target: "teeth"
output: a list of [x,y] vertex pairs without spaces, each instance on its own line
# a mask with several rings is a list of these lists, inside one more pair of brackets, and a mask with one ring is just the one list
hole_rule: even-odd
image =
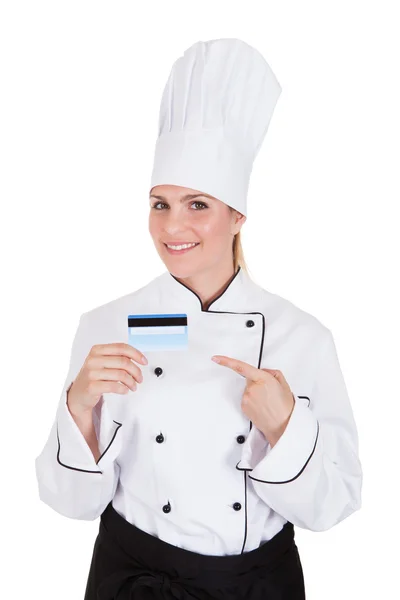
[[185,244],[177,246],[167,245],[170,248],[175,250],[179,250],[195,246],[196,244],[197,243],[194,243],[190,244]]

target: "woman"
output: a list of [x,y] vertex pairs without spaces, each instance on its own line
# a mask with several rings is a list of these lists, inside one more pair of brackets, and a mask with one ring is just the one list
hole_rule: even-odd
[[150,194],[149,232],[167,270],[142,288],[83,314],[72,347],[70,365],[49,439],[35,463],[41,499],[59,513],[71,518],[91,520],[101,517],[88,578],[85,600],[172,599],[238,599],[305,600],[303,571],[294,537],[294,525],[314,531],[327,530],[360,508],[362,475],[358,452],[357,431],[331,332],[316,318],[256,284],[245,269],[239,233],[247,217],[246,192],[252,163],[266,131],[281,88],[259,52],[239,40],[198,41],[175,64],[164,91]]

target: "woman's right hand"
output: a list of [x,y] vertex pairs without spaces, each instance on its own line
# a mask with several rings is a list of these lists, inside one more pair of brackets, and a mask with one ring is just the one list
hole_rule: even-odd
[[137,388],[137,384],[143,381],[141,369],[131,361],[135,361],[147,365],[147,359],[139,350],[126,343],[95,344],[91,349],[79,373],[69,389],[67,396],[67,402],[70,412],[74,414],[91,412],[104,393],[126,394],[130,388],[134,392]]

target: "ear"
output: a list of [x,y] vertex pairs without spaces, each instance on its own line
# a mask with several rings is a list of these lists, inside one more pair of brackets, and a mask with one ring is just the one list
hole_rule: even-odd
[[247,217],[246,216],[242,214],[237,211],[236,211],[237,213],[236,224],[243,226],[247,219]]
[[236,235],[240,230],[243,225],[247,219],[247,217],[235,209],[231,209],[234,214],[234,216],[233,235]]

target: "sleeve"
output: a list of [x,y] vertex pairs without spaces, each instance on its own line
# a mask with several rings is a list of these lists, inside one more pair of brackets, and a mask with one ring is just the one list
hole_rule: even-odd
[[333,337],[330,331],[326,330],[327,336],[319,353],[316,375],[310,398],[295,396],[295,405],[285,431],[272,448],[262,433],[253,425],[242,451],[242,456],[236,468],[247,471],[256,492],[272,509],[294,524],[302,528],[317,531],[327,530],[361,508],[362,469],[358,453],[358,434],[350,402],[343,377]]
[[40,454],[35,458],[35,468],[40,499],[60,514],[70,518],[86,520],[94,520],[100,515],[114,496],[119,476],[119,466],[116,460],[122,447],[121,424],[111,418],[106,402],[102,396],[93,411],[94,426],[99,445],[100,456],[97,463],[84,436],[75,422],[67,406],[67,393],[84,362],[92,346],[90,332],[87,321],[87,313],[83,313],[80,318],[77,330],[72,344],[69,368],[56,411],[56,415],[46,442]]

